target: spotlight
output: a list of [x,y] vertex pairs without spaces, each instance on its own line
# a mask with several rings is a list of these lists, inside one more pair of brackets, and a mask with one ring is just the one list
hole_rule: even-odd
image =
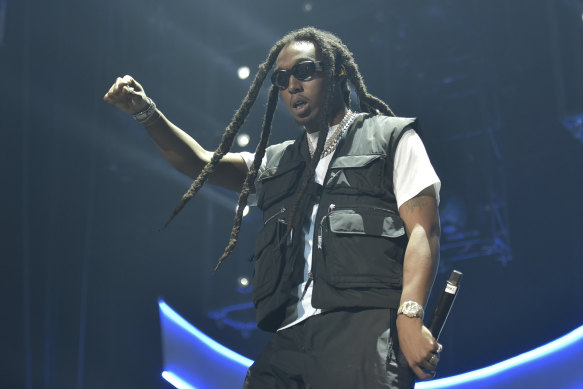
[[250,75],[250,68],[246,66],[242,66],[241,68],[240,66],[237,72],[238,76],[241,80],[247,79]]
[[[247,216],[250,210],[249,206],[248,205],[246,206],[245,207],[243,211],[243,215],[241,216],[245,217]],[[237,204],[235,212],[237,212],[238,208],[238,206]]]
[[250,140],[250,136],[249,135],[245,133],[242,133],[238,135],[236,140],[239,147],[245,147],[249,144]]
[[313,7],[311,3],[308,2],[304,4],[303,8],[304,12],[307,12],[305,13],[311,12],[311,11]]
[[238,278],[238,284],[239,286],[244,288],[249,286],[250,283],[248,278],[246,276],[242,276]]
[[248,294],[252,292],[251,283],[248,277],[243,275],[243,276],[238,277],[237,281],[237,285],[236,289],[238,293],[243,294]]

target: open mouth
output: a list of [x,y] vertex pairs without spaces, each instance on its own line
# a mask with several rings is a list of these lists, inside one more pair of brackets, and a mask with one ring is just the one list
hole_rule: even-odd
[[302,99],[298,99],[292,104],[292,108],[297,110],[301,110],[302,109],[307,105],[307,101]]

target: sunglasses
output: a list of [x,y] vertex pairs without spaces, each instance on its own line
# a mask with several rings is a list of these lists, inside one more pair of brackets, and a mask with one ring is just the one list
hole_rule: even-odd
[[292,75],[299,81],[310,81],[316,71],[322,70],[323,66],[321,61],[304,60],[297,63],[289,70],[284,70],[282,69],[274,71],[271,77],[271,82],[282,90],[288,88],[290,76]]

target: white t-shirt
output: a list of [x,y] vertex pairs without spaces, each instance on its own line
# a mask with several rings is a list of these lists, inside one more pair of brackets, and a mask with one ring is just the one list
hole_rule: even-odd
[[[430,162],[424,146],[418,134],[413,130],[408,130],[402,135],[396,150],[394,162],[393,185],[398,207],[418,194],[424,189],[433,185],[437,201],[439,205],[439,194],[441,183]],[[319,204],[315,204],[312,209],[310,227],[304,227],[305,243],[304,256],[305,260],[304,275],[304,280],[298,287],[298,296],[303,296],[297,303],[297,319],[285,325],[278,330],[290,327],[322,311],[313,307],[311,303],[312,291],[312,283],[309,284],[307,290],[308,273],[311,269],[313,241],[315,222]],[[320,160],[315,171],[315,181],[322,185],[330,162],[332,158],[332,153]],[[254,153],[242,152],[240,154],[249,168],[252,164],[254,159]],[[319,133],[308,134],[308,140],[316,147]],[[332,134],[336,126],[332,126],[328,132],[328,137]],[[262,167],[266,166],[266,157],[263,158]]]

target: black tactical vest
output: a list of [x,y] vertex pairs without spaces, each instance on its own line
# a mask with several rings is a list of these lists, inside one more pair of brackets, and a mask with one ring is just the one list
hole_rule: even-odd
[[267,331],[276,331],[284,320],[286,308],[297,303],[298,298],[294,292],[303,279],[304,261],[304,243],[302,226],[314,203],[319,203],[313,240],[312,267],[309,277],[313,283],[312,306],[326,310],[350,307],[398,307],[402,285],[402,270],[404,253],[407,241],[403,222],[399,216],[393,188],[393,172],[394,154],[399,140],[405,129],[416,128],[415,119],[368,115],[359,115],[338,145],[328,168],[323,186],[312,183],[300,200],[291,235],[282,241],[303,174],[310,158],[305,133],[298,139],[269,147],[266,151],[267,167],[256,179],[257,206],[264,212],[264,227],[257,239],[254,251],[255,271],[253,282],[253,299],[256,310],[258,327]]

